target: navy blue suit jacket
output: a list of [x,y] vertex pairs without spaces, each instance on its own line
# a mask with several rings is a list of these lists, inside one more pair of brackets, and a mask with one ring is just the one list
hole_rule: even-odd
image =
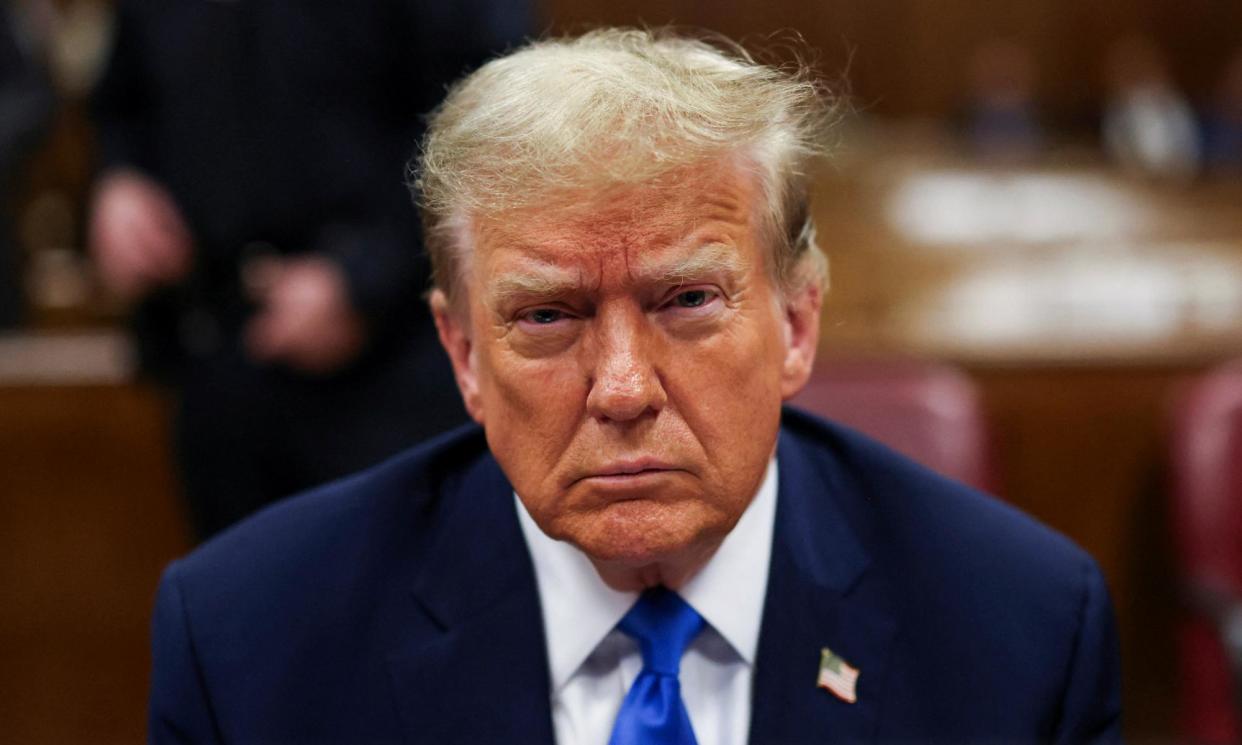
[[[446,436],[357,476],[274,506],[169,567],[161,586],[154,621],[154,669],[150,707],[151,738],[157,742],[267,742],[552,743],[548,668],[536,585],[507,480],[488,452],[481,431],[473,427]],[[778,445],[779,493],[771,566],[753,687],[752,744],[893,741],[964,743],[1119,741],[1118,660],[1110,603],[1098,568],[1080,548],[1000,502],[937,476],[856,433],[787,409]],[[861,671],[852,705],[816,686],[820,650],[827,646]]]

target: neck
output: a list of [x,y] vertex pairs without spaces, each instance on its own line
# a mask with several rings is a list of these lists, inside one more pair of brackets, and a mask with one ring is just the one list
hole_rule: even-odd
[[622,561],[608,561],[591,558],[592,563],[603,581],[614,590],[625,592],[638,592],[656,586],[663,586],[673,590],[679,590],[702,569],[716,552],[722,541],[718,540],[707,546],[692,547],[669,559],[639,564]]

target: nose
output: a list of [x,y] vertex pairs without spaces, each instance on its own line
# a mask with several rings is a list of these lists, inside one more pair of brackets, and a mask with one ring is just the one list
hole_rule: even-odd
[[593,358],[589,363],[593,376],[587,400],[587,409],[591,416],[603,421],[628,422],[642,418],[646,414],[658,412],[667,403],[667,396],[652,358],[655,344],[654,334],[643,313],[638,312],[597,313]]

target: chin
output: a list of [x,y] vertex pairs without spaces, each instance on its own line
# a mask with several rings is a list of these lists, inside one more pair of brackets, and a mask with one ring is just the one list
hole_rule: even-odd
[[635,568],[677,561],[699,552],[703,547],[724,536],[729,526],[716,526],[699,508],[665,504],[644,500],[633,500],[611,504],[566,536],[568,540],[594,560]]

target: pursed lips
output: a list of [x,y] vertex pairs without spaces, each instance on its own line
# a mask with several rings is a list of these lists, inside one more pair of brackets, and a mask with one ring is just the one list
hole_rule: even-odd
[[685,470],[667,462],[651,458],[638,459],[613,462],[590,470],[575,480],[598,479],[617,480],[622,481],[632,478],[653,474]]

